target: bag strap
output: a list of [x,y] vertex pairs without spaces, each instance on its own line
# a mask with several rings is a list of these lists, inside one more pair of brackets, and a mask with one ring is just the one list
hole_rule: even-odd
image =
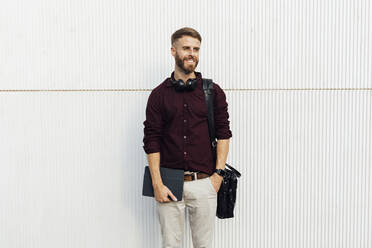
[[211,79],[204,79],[203,77],[203,88],[205,96],[206,103],[208,115],[208,122],[209,130],[210,142],[212,150],[212,154],[215,160],[216,160],[217,156],[216,152],[217,142],[215,136],[214,115],[213,104],[214,100],[213,93],[214,89],[213,88],[213,83]]
[[225,166],[229,168],[237,177],[240,177],[241,175],[241,173],[231,166],[226,163]]
[[[217,158],[217,143],[215,135],[215,131],[214,112],[213,105],[214,99],[213,92],[214,90],[213,85],[213,81],[210,79],[204,79],[203,77],[203,88],[205,96],[206,103],[208,115],[208,123],[210,140],[213,158],[215,162]],[[242,175],[236,169],[226,163],[225,166],[229,168],[233,172],[234,172],[237,177],[239,177]]]

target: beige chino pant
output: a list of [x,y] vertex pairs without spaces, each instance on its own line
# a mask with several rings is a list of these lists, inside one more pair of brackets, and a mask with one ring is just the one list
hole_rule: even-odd
[[177,248],[181,247],[184,233],[185,213],[186,206],[189,214],[189,220],[194,248],[211,248],[214,234],[215,221],[217,205],[217,193],[215,190],[209,177],[206,178],[184,182],[183,194],[182,199],[175,202],[160,203],[156,201],[158,217],[161,228],[162,242],[163,248]]

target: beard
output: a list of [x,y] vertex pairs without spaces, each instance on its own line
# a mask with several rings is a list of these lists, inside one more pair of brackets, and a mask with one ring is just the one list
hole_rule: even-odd
[[[189,57],[182,59],[179,57],[177,53],[176,52],[175,59],[176,64],[185,74],[189,74],[193,72],[195,72],[194,71],[198,64],[198,60],[194,57]],[[187,59],[192,59],[194,60],[194,64],[186,64],[186,60],[189,60]]]

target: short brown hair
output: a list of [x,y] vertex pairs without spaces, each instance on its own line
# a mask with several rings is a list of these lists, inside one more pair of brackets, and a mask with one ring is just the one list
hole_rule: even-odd
[[175,45],[174,44],[177,40],[183,36],[190,36],[197,39],[201,42],[202,39],[201,36],[195,29],[187,27],[184,27],[174,32],[171,37],[171,45]]

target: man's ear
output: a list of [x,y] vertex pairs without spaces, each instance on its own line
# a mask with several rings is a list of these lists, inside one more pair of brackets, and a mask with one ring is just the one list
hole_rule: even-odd
[[175,56],[175,49],[172,45],[171,49],[171,53],[174,58]]

